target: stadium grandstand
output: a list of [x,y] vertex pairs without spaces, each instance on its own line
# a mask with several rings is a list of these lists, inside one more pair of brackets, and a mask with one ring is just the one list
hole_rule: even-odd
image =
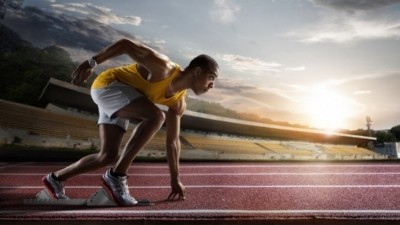
[[[376,140],[372,137],[345,134],[341,133],[329,133],[322,131],[273,125],[227,118],[187,111],[182,118],[181,125],[182,129],[180,138],[182,147],[181,158],[185,160],[320,160],[386,159],[387,155],[376,152],[367,148],[369,142]],[[99,144],[98,132],[96,124],[97,118],[97,107],[92,101],[88,89],[73,85],[51,78],[39,99],[44,103],[48,104],[46,108],[33,107],[3,100],[0,100],[0,144],[14,144],[31,146],[54,147],[63,147],[81,149],[98,148]],[[163,127],[138,156],[147,159],[165,159],[165,131]],[[123,147],[130,135],[125,135],[121,148]],[[132,131],[135,125],[133,122],[129,127],[128,132]]]

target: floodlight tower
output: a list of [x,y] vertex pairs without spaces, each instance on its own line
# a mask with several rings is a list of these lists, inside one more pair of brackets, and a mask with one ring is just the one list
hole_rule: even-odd
[[[368,135],[369,137],[373,137],[372,136],[371,126],[372,120],[369,115],[368,117],[367,115],[366,119],[366,123]],[[367,146],[370,150],[374,150],[374,146],[373,141],[368,141]]]
[[366,124],[367,128],[368,136],[372,136],[371,127],[372,120],[371,120],[370,116],[367,116],[366,119]]

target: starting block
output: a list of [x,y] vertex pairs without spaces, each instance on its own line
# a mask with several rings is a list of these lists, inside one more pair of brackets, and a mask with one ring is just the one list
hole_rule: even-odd
[[[119,206],[112,200],[113,198],[102,188],[101,188],[91,195],[91,197],[87,199],[54,199],[45,187],[44,189],[37,193],[35,199],[24,199],[23,202],[24,205],[59,205],[92,206]],[[155,204],[146,199],[138,200],[137,206],[144,206],[153,205]]]

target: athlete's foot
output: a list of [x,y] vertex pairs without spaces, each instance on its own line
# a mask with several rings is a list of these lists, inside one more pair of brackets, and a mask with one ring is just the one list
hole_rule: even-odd
[[106,171],[106,172],[102,177],[103,183],[105,188],[109,194],[111,194],[114,200],[118,205],[123,206],[132,206],[137,204],[138,202],[131,196],[130,195],[127,183],[127,176],[120,176],[116,177],[111,175],[111,169],[110,169]]
[[57,180],[52,177],[52,173],[50,173],[42,178],[42,182],[44,183],[45,187],[50,193],[54,199],[69,199],[69,197],[65,195],[65,193],[64,182],[60,181]]

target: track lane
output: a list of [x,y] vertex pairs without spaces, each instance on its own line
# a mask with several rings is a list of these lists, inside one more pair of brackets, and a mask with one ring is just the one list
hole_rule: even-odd
[[[148,198],[156,202],[156,206],[127,208],[107,207],[94,210],[87,207],[75,212],[71,206],[38,206],[34,207],[20,205],[22,199],[31,198],[42,189],[40,178],[49,171],[61,168],[66,164],[54,163],[43,167],[39,164],[9,165],[0,167],[0,214],[23,213],[28,216],[31,210],[40,210],[34,215],[62,216],[105,216],[115,217],[122,216],[170,216],[178,218],[190,216],[199,217],[242,216],[248,217],[273,216],[309,216],[372,217],[383,217],[400,218],[400,165],[396,164],[372,163],[345,163],[331,164],[311,163],[307,164],[299,163],[254,163],[182,163],[181,177],[187,188],[187,199],[183,201],[168,202],[164,200],[170,192],[168,169],[165,163],[137,163],[129,169],[129,181],[131,193],[137,198]],[[87,198],[101,186],[100,177],[104,170],[99,170],[91,173],[73,178],[67,182],[67,192],[71,197]]]

